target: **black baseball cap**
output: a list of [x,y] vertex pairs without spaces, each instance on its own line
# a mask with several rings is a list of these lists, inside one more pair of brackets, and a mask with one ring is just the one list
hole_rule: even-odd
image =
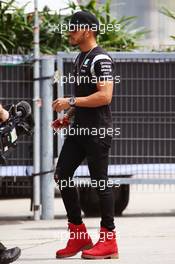
[[98,34],[99,29],[99,22],[95,15],[94,15],[88,11],[79,11],[75,13],[74,13],[71,18],[70,21],[70,30],[76,27],[76,28],[80,28],[82,27],[91,29],[95,31],[95,28]]

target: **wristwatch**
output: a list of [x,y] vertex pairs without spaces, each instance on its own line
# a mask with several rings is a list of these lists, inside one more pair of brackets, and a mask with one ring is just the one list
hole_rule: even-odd
[[76,98],[74,97],[70,97],[68,100],[69,105],[71,106],[75,106],[76,100]]

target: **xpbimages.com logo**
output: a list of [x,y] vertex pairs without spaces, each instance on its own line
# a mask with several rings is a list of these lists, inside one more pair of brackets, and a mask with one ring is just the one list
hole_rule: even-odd
[[[93,231],[90,232],[90,235],[86,232],[81,231],[77,232],[70,231],[70,233],[66,231],[59,231],[57,239],[60,241],[67,241],[68,239],[72,240],[77,239],[86,239],[91,238],[93,240],[98,240],[99,238],[99,232]],[[113,233],[112,231],[106,232],[101,231],[100,234],[100,241],[102,242],[106,240],[106,239],[111,240],[113,237]]]
[[60,190],[64,190],[66,188],[74,188],[78,186],[78,187],[85,188],[90,188],[88,187],[94,188],[99,190],[103,190],[114,187],[115,188],[119,188],[120,186],[120,180],[118,179],[102,179],[98,180],[94,179],[90,179],[90,181],[88,181],[85,179],[79,179],[78,177],[76,178],[70,179],[70,177],[67,181],[67,179],[59,179],[57,182],[57,186],[58,186]]
[[105,138],[107,136],[113,137],[120,136],[121,133],[120,128],[115,127],[117,128],[107,127],[109,128],[102,127],[98,128],[94,127],[90,128],[86,127],[79,127],[78,124],[74,127],[70,126],[66,127],[64,127],[55,131],[55,132],[59,134],[64,138],[64,137],[69,135],[70,136],[76,136],[74,135],[83,136],[97,136],[101,139]]
[[86,76],[80,75],[74,75],[69,72],[67,75],[63,75],[60,71],[57,70],[54,75],[52,81],[53,85],[54,83],[63,84],[79,84],[77,85],[84,84],[96,84],[99,82],[101,82],[101,86],[105,85],[106,81],[107,82],[113,81],[115,84],[119,84],[120,82],[120,78],[122,78],[118,75],[112,76],[110,72],[109,73],[108,75],[105,75],[97,77],[98,76],[93,75],[92,77],[87,75]]
[[88,24],[73,24],[69,22],[69,23],[58,24],[52,23],[54,24],[48,23],[48,32],[52,33],[51,32],[63,34],[65,32],[74,32],[76,31],[88,29],[88,30],[97,31],[100,33],[98,34],[105,34],[106,32],[110,32],[114,31],[117,32],[121,30],[120,24],[110,24],[112,23],[106,24],[99,24],[99,26],[96,25],[98,24],[92,24],[91,26]]
[[120,76],[118,75],[114,76],[114,77],[110,75],[102,76],[98,76],[100,77],[95,76],[95,75],[91,77],[87,75],[86,76],[76,75],[78,76],[73,75],[70,73],[67,74],[69,75],[60,75],[56,81],[59,83],[63,84],[67,83],[72,84],[76,83],[79,84],[87,84],[85,83],[97,84],[99,82],[104,82],[104,86],[105,84],[105,82],[109,82],[112,81],[117,84],[121,83],[120,82]]

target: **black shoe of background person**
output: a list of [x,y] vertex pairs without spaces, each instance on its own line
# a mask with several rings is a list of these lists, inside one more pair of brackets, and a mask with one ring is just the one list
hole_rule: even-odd
[[11,248],[12,249],[7,249],[1,242],[0,245],[0,264],[6,264],[11,263],[17,260],[19,257],[21,253],[21,249],[17,247]]

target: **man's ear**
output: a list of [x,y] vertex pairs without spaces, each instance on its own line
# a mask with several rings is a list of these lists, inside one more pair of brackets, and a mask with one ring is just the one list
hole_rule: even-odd
[[90,33],[86,28],[84,35],[86,39],[90,37]]

